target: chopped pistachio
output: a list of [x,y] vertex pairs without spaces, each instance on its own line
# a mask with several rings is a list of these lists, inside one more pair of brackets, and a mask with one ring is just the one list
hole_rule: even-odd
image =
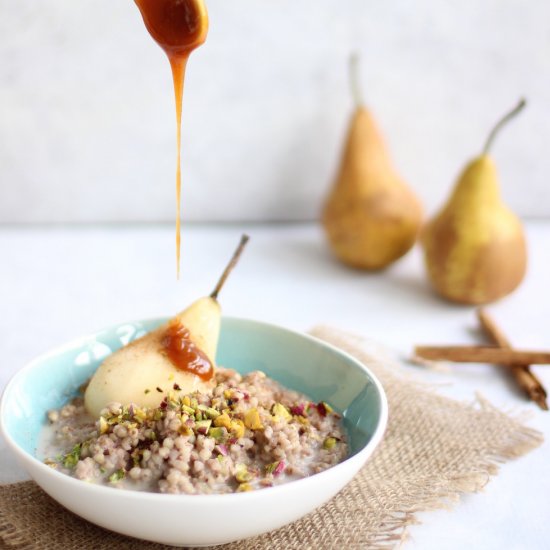
[[217,410],[211,407],[207,407],[205,411],[204,411],[209,418],[214,419],[221,415],[220,414]]
[[80,459],[81,454],[82,450],[82,444],[78,444],[73,447],[70,453],[64,455],[63,460],[63,464],[65,468],[74,468]]
[[102,435],[108,432],[109,428],[109,425],[106,419],[102,416],[101,416],[99,420],[99,431],[100,435]]
[[244,423],[246,427],[252,430],[259,430],[263,428],[258,410],[255,408],[250,408],[245,414],[244,419]]
[[191,404],[190,397],[186,395],[186,396],[183,397],[182,401],[182,405],[184,405],[188,407],[190,407]]
[[202,421],[197,421],[195,424],[195,430],[199,433],[206,435],[213,421],[209,420],[200,420]]
[[217,408],[221,407],[222,401],[222,399],[218,397],[214,397],[211,402],[211,406]]
[[182,424],[178,431],[181,435],[191,435],[192,431],[192,429],[188,426],[183,423]]
[[291,420],[292,416],[288,410],[283,404],[279,403],[275,403],[272,408],[272,414],[275,418],[276,419],[282,419],[287,422]]
[[214,421],[214,425],[218,427],[224,427],[229,430],[230,429],[232,424],[231,419],[228,414],[225,412],[215,418]]
[[179,402],[177,394],[174,390],[170,390],[167,395],[167,401],[171,408],[176,408],[179,404]]
[[328,437],[324,440],[323,444],[323,448],[327,450],[330,450],[334,448],[337,442],[337,440],[333,437]]
[[240,483],[237,489],[237,492],[248,492],[253,490],[252,486],[248,483]]
[[221,442],[225,440],[227,435],[227,431],[222,427],[211,427],[208,432],[208,435],[214,439],[218,442]]
[[231,421],[230,432],[238,439],[244,437],[245,433],[245,426],[242,420],[238,419],[235,419]]
[[112,483],[116,483],[125,478],[125,472],[123,469],[119,469],[109,476],[108,481]]
[[144,410],[140,408],[136,408],[134,412],[134,419],[140,423],[142,423],[146,420],[147,416],[145,411]]
[[244,483],[252,480],[253,479],[253,475],[249,472],[246,465],[241,463],[236,465],[235,479],[240,483]]
[[140,462],[140,457],[139,450],[136,449],[131,455],[132,461],[134,467],[138,466]]
[[44,463],[48,466],[54,469],[55,469],[58,467],[58,463],[54,460],[49,458],[44,460]]

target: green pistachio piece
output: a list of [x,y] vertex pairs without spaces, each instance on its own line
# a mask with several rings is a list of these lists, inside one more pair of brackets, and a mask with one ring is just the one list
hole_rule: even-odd
[[260,418],[259,411],[255,408],[251,408],[245,413],[244,418],[244,423],[246,427],[252,430],[257,430],[264,429]]
[[99,420],[99,429],[100,435],[102,435],[108,432],[109,428],[109,425],[106,419],[102,416],[101,416]]
[[116,483],[125,478],[125,472],[123,469],[119,469],[109,476],[108,481],[112,483]]
[[334,448],[337,442],[337,440],[333,437],[328,437],[324,440],[323,444],[323,448],[327,450],[330,450]]
[[182,404],[181,408],[183,412],[184,412],[189,415],[195,415],[195,410],[191,407],[185,404]]
[[69,468],[74,468],[80,459],[81,454],[82,450],[82,444],[78,444],[73,447],[70,453],[66,454],[63,458],[63,463],[64,467]]
[[237,464],[236,467],[235,477],[238,483],[245,483],[250,481],[253,479],[253,475],[249,472],[246,465],[244,464]]
[[281,418],[287,422],[291,420],[292,416],[289,411],[283,404],[279,403],[275,403],[272,408],[272,415],[277,418]]
[[214,419],[220,416],[220,412],[215,409],[211,407],[207,407],[205,411],[206,415],[211,419]]
[[224,427],[229,430],[230,429],[232,424],[231,419],[228,414],[225,412],[220,415],[214,419],[214,422],[215,426]]
[[222,427],[210,427],[209,432],[208,430],[208,435],[214,439],[218,442],[222,442],[226,439],[227,433],[227,431]]

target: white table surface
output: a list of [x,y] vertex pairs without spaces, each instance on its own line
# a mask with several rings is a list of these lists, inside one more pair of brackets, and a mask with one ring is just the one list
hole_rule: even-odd
[[[208,293],[244,230],[253,237],[245,254],[223,291],[221,302],[226,314],[260,319],[303,331],[321,322],[349,330],[387,344],[405,357],[416,343],[442,344],[475,342],[476,321],[473,308],[451,305],[434,296],[426,283],[420,252],[416,250],[383,274],[367,274],[348,270],[331,259],[319,228],[313,225],[189,226],[183,228],[182,250],[183,268],[181,281],[176,282],[172,226],[145,226],[0,228],[0,347],[3,359],[0,368],[0,390],[21,366],[38,354],[71,339],[121,321],[165,315],[177,312],[198,296]],[[466,495],[454,509],[419,514],[422,524],[411,528],[407,549],[462,549],[466,546],[487,549],[541,549],[550,547],[550,454],[547,443],[521,459],[506,464],[481,494]],[[530,258],[529,272],[518,292],[489,308],[499,324],[518,348],[550,349],[550,222],[534,221],[527,224]],[[528,424],[550,436],[550,414],[541,411],[525,399],[496,367],[473,365],[435,373],[413,366],[407,368],[421,379],[444,384],[440,392],[461,400],[471,400],[477,390],[502,409],[529,413]],[[26,479],[26,474],[19,468],[0,439],[0,483]],[[536,373],[550,389],[550,367],[536,367]]]

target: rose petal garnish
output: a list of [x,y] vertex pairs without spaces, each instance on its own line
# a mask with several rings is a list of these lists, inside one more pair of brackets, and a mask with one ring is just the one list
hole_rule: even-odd
[[223,444],[217,444],[215,448],[219,453],[220,455],[224,456],[228,456],[229,453],[228,450],[227,446]]
[[296,406],[291,407],[291,412],[293,415],[302,416],[306,417],[306,407],[305,403],[301,403],[298,405],[294,405]]
[[284,470],[286,465],[285,466],[285,462],[282,460],[281,460],[276,467],[273,472],[273,475],[276,476],[280,475]]
[[319,402],[316,407],[320,415],[324,417],[333,412],[333,411],[332,407],[325,402]]

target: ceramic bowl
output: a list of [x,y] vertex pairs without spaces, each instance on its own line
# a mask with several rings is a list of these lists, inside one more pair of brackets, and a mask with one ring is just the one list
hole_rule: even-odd
[[326,502],[345,486],[367,460],[382,439],[387,420],[387,401],[379,381],[366,367],[349,355],[313,337],[261,322],[234,318],[223,318],[217,363],[244,373],[259,369],[286,386],[304,393],[314,401],[327,401],[342,413],[349,438],[350,454],[345,461],[323,472],[307,478],[252,492],[217,495],[174,495],[139,492],[86,483],[58,472],[43,464],[36,454],[37,442],[49,409],[61,407],[93,373],[105,356],[160,324],[163,318],[119,325],[69,343],[36,359],[19,371],[7,385],[0,406],[0,428],[8,444],[29,474],[51,497],[76,514],[107,529],[141,539],[177,546],[202,546],[223,544],[268,532],[298,519]]

